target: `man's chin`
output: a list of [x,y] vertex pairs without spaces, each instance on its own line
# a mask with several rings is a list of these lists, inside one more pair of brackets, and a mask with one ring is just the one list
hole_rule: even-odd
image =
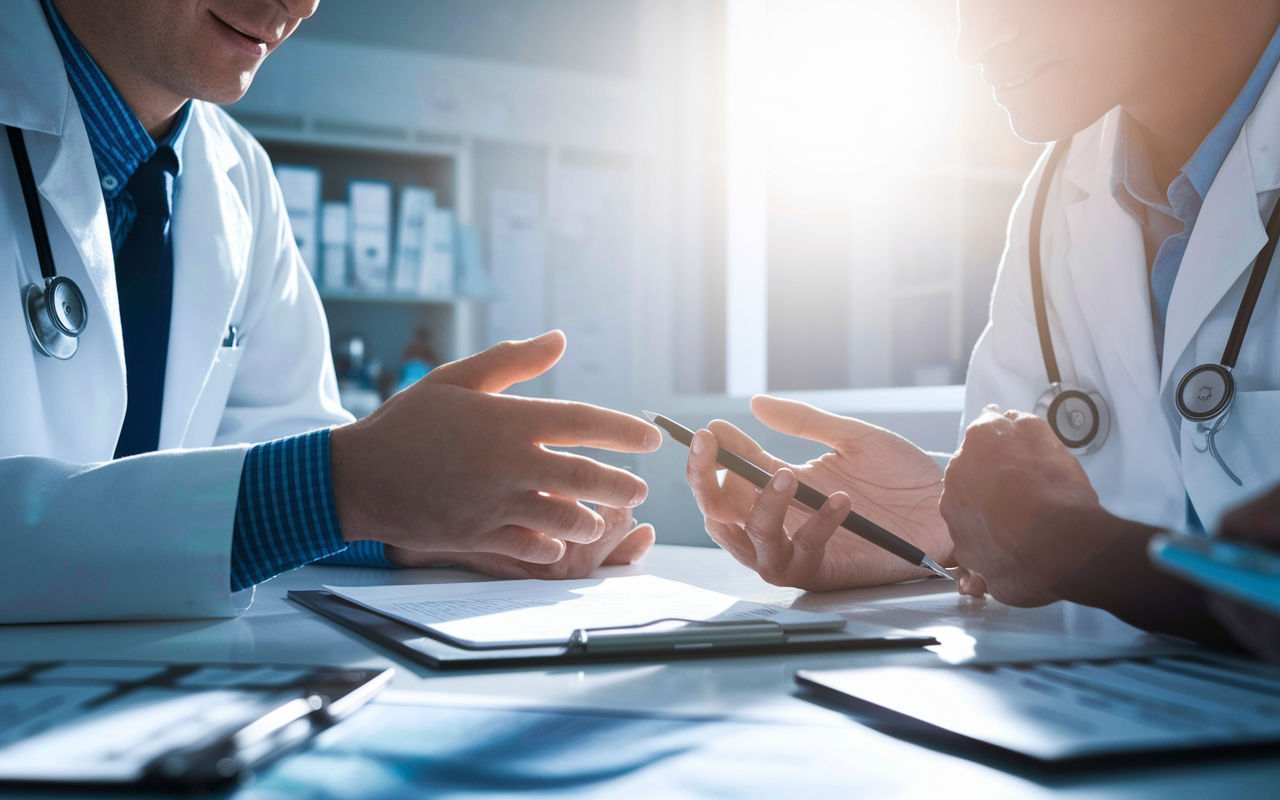
[[1016,107],[1005,107],[1013,133],[1019,138],[1029,143],[1047,143],[1064,139],[1092,125],[1099,118],[1090,115],[1072,114],[1063,114],[1061,107],[1051,110]]
[[185,96],[219,105],[229,105],[241,99],[248,90],[256,73],[256,69],[226,69],[215,72],[211,71],[202,75],[194,75],[183,93]]

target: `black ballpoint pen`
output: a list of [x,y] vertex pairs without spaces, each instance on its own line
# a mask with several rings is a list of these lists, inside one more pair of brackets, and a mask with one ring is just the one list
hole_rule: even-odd
[[[843,527],[884,550],[914,565],[931,570],[941,576],[954,580],[953,576],[929,557],[926,553],[915,546],[855,512],[850,511],[842,523]],[[766,487],[773,476],[769,473],[729,450],[719,446],[716,460],[720,465],[762,489]],[[668,432],[675,440],[689,447],[695,435],[693,431],[666,417],[644,410],[644,415],[651,421]],[[816,511],[821,509],[829,497],[800,481],[795,496],[797,501]]]

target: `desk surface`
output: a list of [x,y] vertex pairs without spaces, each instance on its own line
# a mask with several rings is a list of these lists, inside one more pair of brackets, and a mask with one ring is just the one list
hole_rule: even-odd
[[[601,569],[600,576],[646,572],[763,602],[842,614],[858,623],[932,635],[942,643],[926,650],[826,654],[524,670],[479,671],[441,674],[407,662],[284,599],[287,590],[333,585],[475,581],[478,576],[461,570],[385,570],[308,566],[260,585],[252,609],[238,619],[171,622],[0,626],[0,653],[5,660],[67,659],[71,658],[299,663],[398,668],[388,699],[416,703],[567,707],[722,716],[749,723],[801,725],[837,730],[857,748],[876,753],[876,763],[860,768],[858,782],[868,777],[869,796],[884,797],[886,788],[925,790],[931,780],[963,776],[974,796],[1202,797],[1206,796],[1273,797],[1280,794],[1280,758],[1222,760],[1117,771],[1070,779],[1017,776],[870,731],[839,712],[811,703],[799,695],[792,679],[796,670],[875,664],[934,664],[944,661],[1103,657],[1149,653],[1172,646],[1093,609],[1062,603],[1037,609],[1019,609],[957,595],[952,584],[937,580],[814,595],[768,585],[721,550],[658,545],[640,565]],[[801,777],[815,778],[811,761]]]

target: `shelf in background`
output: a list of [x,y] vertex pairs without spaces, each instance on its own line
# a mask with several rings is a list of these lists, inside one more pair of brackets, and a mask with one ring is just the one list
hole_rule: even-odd
[[402,294],[387,292],[364,292],[353,290],[346,291],[326,290],[320,290],[320,296],[322,300],[406,304],[435,305],[454,305],[464,302],[483,301],[489,298],[483,297],[444,295],[428,295]]

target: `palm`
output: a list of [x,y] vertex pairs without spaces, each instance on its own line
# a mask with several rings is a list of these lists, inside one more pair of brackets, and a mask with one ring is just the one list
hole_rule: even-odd
[[[721,445],[735,451],[769,471],[789,466],[800,480],[827,494],[842,491],[850,496],[852,510],[913,543],[936,558],[948,559],[951,548],[947,528],[938,510],[944,472],[928,454],[898,435],[858,420],[831,415],[793,401],[759,397],[751,404],[759,419],[774,430],[823,442],[834,450],[803,465],[790,465],[772,457],[730,424],[716,421],[711,427]],[[796,584],[808,589],[828,590],[891,582],[921,576],[921,570],[883,551],[844,528],[838,528],[827,544],[819,567]],[[724,483],[724,495],[740,513],[739,525],[758,498],[754,488],[732,474]],[[786,513],[783,533],[790,538],[813,512],[794,506]]]

